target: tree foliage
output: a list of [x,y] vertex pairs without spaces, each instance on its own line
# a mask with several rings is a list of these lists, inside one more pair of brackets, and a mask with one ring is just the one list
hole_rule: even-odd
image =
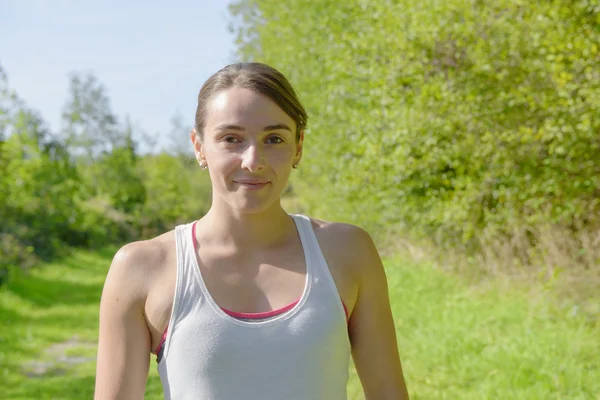
[[40,118],[32,111],[21,106],[13,94],[8,102],[12,105],[3,109],[3,124],[7,129],[7,136],[0,144],[0,219],[2,223],[0,227],[0,235],[2,242],[0,249],[0,279],[5,265],[18,264],[26,267],[35,260],[34,254],[44,257],[54,255],[65,240],[73,244],[78,241],[70,227],[78,218],[78,209],[76,205],[79,183],[76,171],[62,147],[50,137]]
[[70,95],[63,113],[64,129],[56,134],[51,133],[37,113],[27,107],[9,87],[5,74],[0,67],[0,221],[0,284],[11,265],[26,268],[41,258],[50,258],[58,254],[68,246],[94,246],[148,237],[172,228],[176,224],[197,218],[208,209],[210,198],[209,178],[179,155],[162,154],[139,154],[134,129],[127,119],[123,125],[112,111],[106,89],[94,76],[73,74],[69,91]]
[[230,7],[236,18],[240,58],[265,62],[283,71],[298,89],[310,115],[298,190],[311,210],[328,218],[354,221],[374,228],[395,227],[422,237],[436,238],[439,244],[467,244],[482,230],[505,235],[513,226],[534,226],[544,223],[571,225],[588,223],[600,210],[600,6],[589,0],[526,2],[519,0],[454,0],[423,3],[405,0],[368,2],[363,0],[333,1],[292,0],[284,2],[241,0]]

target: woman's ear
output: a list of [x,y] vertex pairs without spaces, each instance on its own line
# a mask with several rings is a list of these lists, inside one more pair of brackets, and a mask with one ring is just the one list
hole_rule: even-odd
[[203,144],[199,134],[197,132],[195,126],[191,131],[190,136],[193,146],[195,155],[197,159],[200,164],[204,164],[207,162],[206,161],[203,150]]
[[299,164],[301,160],[302,156],[304,135],[304,130],[302,130],[296,143],[296,152],[294,160],[294,164]]

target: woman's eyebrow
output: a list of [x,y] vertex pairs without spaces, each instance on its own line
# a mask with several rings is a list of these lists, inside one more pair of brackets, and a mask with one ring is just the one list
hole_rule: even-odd
[[219,124],[215,129],[215,130],[220,131],[235,130],[242,131],[246,130],[242,127],[237,125],[229,124]]
[[263,131],[282,130],[287,130],[291,132],[291,128],[288,125],[284,124],[274,124],[276,125],[272,125],[266,126],[263,130]]
[[[241,126],[233,124],[219,124],[215,129],[215,130],[220,131],[226,131],[230,130],[245,131],[245,129]],[[287,130],[290,132],[292,132],[291,128],[286,124],[280,123],[278,124],[270,125],[263,128],[263,133],[264,131],[283,130]]]

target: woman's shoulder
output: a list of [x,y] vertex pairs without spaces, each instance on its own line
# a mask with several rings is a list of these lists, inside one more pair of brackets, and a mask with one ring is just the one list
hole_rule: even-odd
[[307,217],[310,219],[313,229],[318,237],[327,240],[327,241],[340,242],[345,245],[352,244],[358,244],[371,241],[371,237],[366,230],[356,225],[348,223],[338,222],[323,220],[311,217]]
[[347,223],[334,222],[311,218],[313,228],[317,241],[342,297],[351,314],[356,303],[358,291],[365,287],[364,282],[381,277],[383,269],[382,262],[376,247],[369,233],[361,227]]
[[365,261],[373,261],[369,259],[374,257],[379,258],[375,245],[371,236],[366,230],[354,224],[328,221],[309,217],[311,221],[314,232],[322,249],[333,255],[337,258],[342,258],[347,266],[348,263],[354,264],[363,265]]
[[163,275],[164,271],[172,263],[176,256],[175,241],[175,234],[173,230],[150,239],[135,241],[124,245],[118,250],[113,258],[109,271],[109,275],[115,276],[124,282],[131,283],[135,282],[136,286],[142,286],[146,288],[156,279]]
[[115,255],[115,260],[123,260],[134,264],[161,261],[167,256],[169,252],[174,250],[175,242],[175,231],[172,230],[150,239],[135,241],[126,244],[119,249]]

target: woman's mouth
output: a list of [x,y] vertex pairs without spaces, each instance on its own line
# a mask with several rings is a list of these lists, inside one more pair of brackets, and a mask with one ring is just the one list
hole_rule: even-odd
[[241,187],[248,190],[258,190],[266,186],[270,183],[269,181],[247,180],[235,180],[234,182],[240,186]]

